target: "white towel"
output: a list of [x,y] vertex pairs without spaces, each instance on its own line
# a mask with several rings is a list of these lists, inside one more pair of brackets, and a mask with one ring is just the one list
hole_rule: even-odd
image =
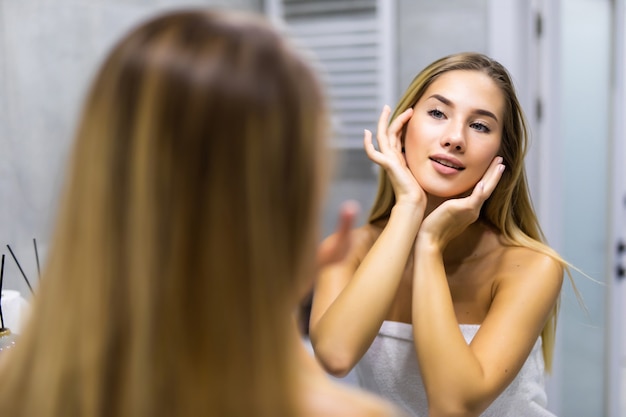
[[[428,416],[426,396],[415,353],[412,331],[412,325],[404,323],[385,321],[380,329],[379,334],[366,354],[355,368],[360,386],[392,401],[407,411],[409,415],[419,417]],[[544,375],[544,364],[540,337],[535,344],[527,360],[514,380],[481,416],[486,417],[555,417],[552,413],[546,409],[547,397],[545,392]],[[459,325],[467,343],[469,344],[481,325]]]

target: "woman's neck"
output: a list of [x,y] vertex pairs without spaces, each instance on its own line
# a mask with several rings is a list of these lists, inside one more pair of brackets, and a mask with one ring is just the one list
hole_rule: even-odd
[[474,259],[478,259],[494,251],[500,244],[499,234],[495,229],[484,222],[481,218],[467,227],[461,234],[453,239],[448,245],[444,251],[443,255],[444,263],[449,265],[458,264]]
[[473,190],[469,190],[463,194],[452,197],[442,197],[436,196],[432,194],[427,194],[427,202],[425,211],[424,216],[425,217],[437,208],[446,201],[451,199],[462,198],[469,196]]

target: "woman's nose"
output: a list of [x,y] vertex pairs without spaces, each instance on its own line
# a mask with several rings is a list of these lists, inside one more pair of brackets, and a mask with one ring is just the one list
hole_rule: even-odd
[[448,130],[446,131],[441,143],[444,148],[449,148],[461,152],[465,151],[465,136],[463,126],[451,123]]

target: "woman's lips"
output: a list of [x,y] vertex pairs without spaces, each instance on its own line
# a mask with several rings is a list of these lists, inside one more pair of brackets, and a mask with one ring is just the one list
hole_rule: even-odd
[[454,158],[449,157],[445,156],[436,155],[429,158],[433,163],[435,169],[439,172],[446,174],[457,173],[465,169],[462,163]]

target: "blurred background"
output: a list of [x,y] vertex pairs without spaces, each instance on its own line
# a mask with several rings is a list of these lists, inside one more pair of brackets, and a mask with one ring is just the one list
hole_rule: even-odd
[[346,199],[357,199],[363,208],[359,220],[363,222],[376,191],[377,169],[366,157],[361,145],[363,128],[374,130],[382,104],[393,105],[415,74],[434,59],[453,52],[474,51],[486,53],[502,62],[511,72],[532,130],[532,146],[527,162],[533,200],[550,244],[575,266],[593,279],[574,271],[573,279],[584,300],[584,309],[577,300],[571,282],[564,285],[558,335],[555,370],[548,381],[550,408],[561,417],[626,417],[626,291],[624,283],[626,224],[625,31],[625,0],[85,0],[0,0],[0,253],[5,254],[4,288],[19,291],[26,300],[32,296],[25,275],[36,292],[38,277],[37,259],[43,267],[68,153],[80,106],[93,73],[114,41],[142,19],[172,7],[202,6],[249,10],[266,14],[311,55],[327,86],[333,110],[337,164],[324,215],[324,236],[333,230],[339,204]]

